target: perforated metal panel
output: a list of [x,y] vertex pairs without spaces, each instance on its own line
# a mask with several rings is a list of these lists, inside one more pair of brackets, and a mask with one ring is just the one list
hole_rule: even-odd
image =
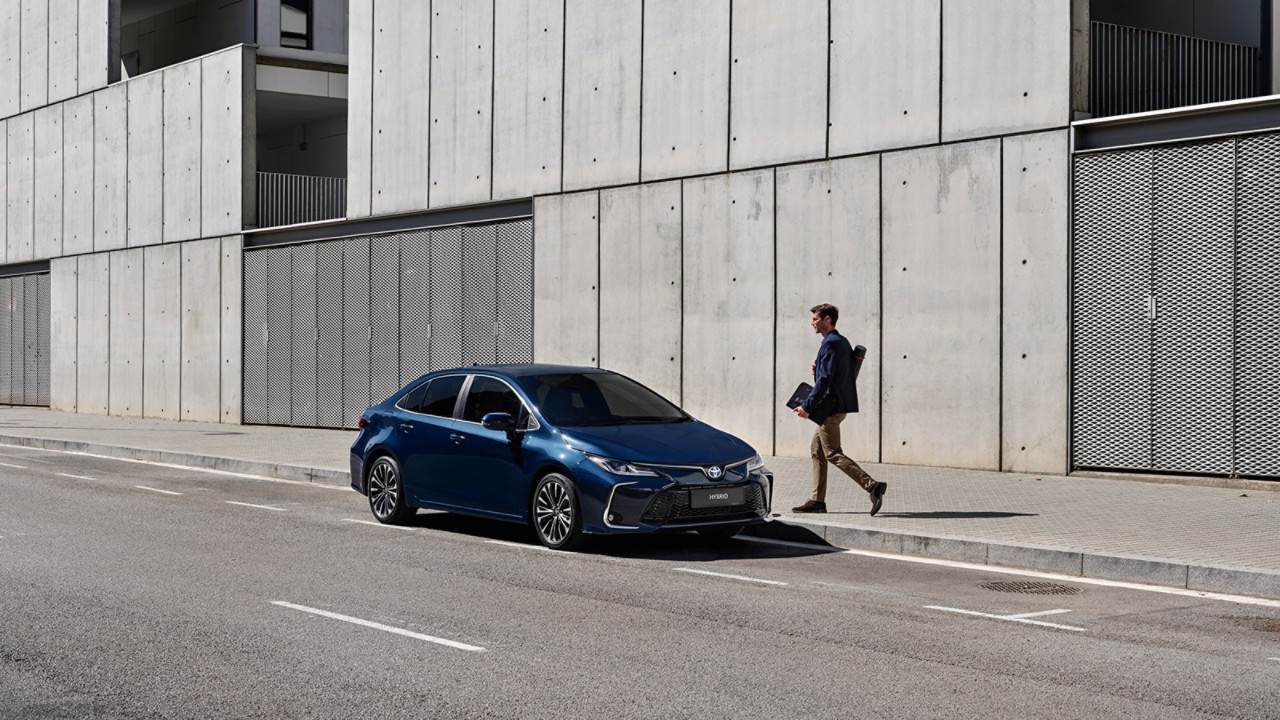
[[49,274],[43,273],[0,278],[0,404],[49,406],[50,386],[49,348],[50,344],[50,295]]
[[533,230],[532,221],[527,221],[501,223],[496,226],[497,236],[497,363],[532,362],[532,296]]
[[317,295],[316,274],[317,250],[313,243],[292,248],[291,361],[291,384],[292,424],[302,426],[317,426],[316,396],[317,392],[317,323],[316,300]]
[[291,400],[292,394],[291,351],[292,257],[291,248],[277,248],[265,251],[267,255],[267,298],[268,332],[267,340],[268,420],[271,424],[290,425],[292,415]]
[[268,369],[267,348],[268,326],[267,289],[267,251],[254,251],[244,253],[243,330],[243,418],[245,423],[264,424],[269,422],[268,407]]
[[495,224],[463,228],[463,318],[463,348],[464,362],[471,363],[491,364],[496,362],[497,328],[497,238]]
[[339,241],[320,243],[316,248],[316,329],[317,333],[316,386],[316,423],[323,427],[343,427],[343,272],[343,244]]
[[1242,475],[1280,476],[1280,311],[1280,135],[1270,135],[1242,139],[1239,144],[1238,227],[1238,311],[1235,333],[1237,348],[1235,447],[1237,470]]
[[431,239],[428,231],[401,234],[400,261],[400,376],[404,384],[430,370],[431,324],[430,263]]
[[1148,315],[1151,281],[1151,193],[1152,151],[1133,151],[1080,156],[1075,162],[1072,358],[1073,456],[1074,466],[1122,469],[1149,469],[1151,460],[1150,372],[1151,326]]
[[532,222],[527,220],[461,228],[457,227],[249,251],[245,257],[244,422],[352,428],[366,407],[387,397],[407,381],[431,370],[480,363],[531,361],[532,351]]
[[1152,450],[1152,469],[1186,472],[1230,473],[1232,463],[1234,266],[1234,207],[1235,195],[1234,140],[1215,143],[1159,148],[1154,151],[1153,194],[1153,288],[1154,298]]
[[431,232],[431,280],[430,297],[431,351],[430,364],[432,370],[463,366],[464,351],[463,278],[463,232],[461,228],[448,228]]
[[343,241],[344,262],[343,275],[343,424],[349,427],[354,426],[362,412],[371,404],[370,385],[370,328],[369,319],[370,297],[370,275],[369,271],[370,243],[368,237]]

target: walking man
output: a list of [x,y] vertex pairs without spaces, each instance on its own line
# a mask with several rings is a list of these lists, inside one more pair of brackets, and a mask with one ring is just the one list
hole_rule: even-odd
[[803,504],[792,509],[796,513],[826,513],[827,463],[833,464],[852,478],[870,495],[871,503],[870,515],[876,515],[881,507],[887,483],[874,480],[854,461],[842,453],[840,437],[840,424],[849,412],[858,412],[858,405],[853,367],[853,350],[848,340],[836,330],[839,311],[834,305],[824,303],[811,308],[811,325],[823,338],[813,369],[814,386],[807,399],[794,410],[797,415],[814,421],[817,425],[811,446],[814,480],[811,498]]

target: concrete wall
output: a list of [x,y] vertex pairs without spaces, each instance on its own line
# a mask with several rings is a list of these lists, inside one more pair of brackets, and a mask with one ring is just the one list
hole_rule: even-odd
[[534,295],[533,357],[539,362],[599,365],[599,193],[589,193],[536,198],[534,208]]
[[3,183],[0,187],[4,210],[0,231],[0,257],[9,263],[238,233],[254,220],[254,118],[253,51],[235,48],[8,118],[4,123]]
[[649,0],[588,1],[451,0],[430,11],[420,3],[353,3],[348,147],[349,217],[377,215],[647,182],[1065,127],[1071,118],[1072,0],[912,0],[891,4],[871,0],[786,4],[771,0]]
[[107,86],[109,75],[109,16],[112,0],[7,0],[0,9],[0,119],[38,108]]
[[57,410],[217,422],[239,422],[239,359],[240,339],[241,239],[237,236],[90,254],[51,261],[51,308],[53,328],[51,355],[51,404]]

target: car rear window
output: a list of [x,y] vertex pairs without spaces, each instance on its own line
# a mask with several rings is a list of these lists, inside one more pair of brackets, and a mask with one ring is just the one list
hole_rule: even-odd
[[453,417],[454,411],[465,377],[458,375],[438,378],[431,380],[417,407],[407,407],[406,409],[423,414],[449,418]]
[[621,424],[683,422],[691,419],[682,410],[659,395],[629,378],[613,373],[574,373],[521,377],[520,383],[550,423],[565,426],[615,425]]

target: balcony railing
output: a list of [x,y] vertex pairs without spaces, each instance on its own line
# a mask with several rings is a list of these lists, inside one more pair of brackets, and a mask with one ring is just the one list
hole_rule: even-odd
[[1261,83],[1258,48],[1099,22],[1092,22],[1090,46],[1090,110],[1093,117],[1103,117],[1247,98],[1267,94]]
[[346,178],[313,176],[279,173],[257,172],[257,226],[262,228],[341,218],[346,215]]

